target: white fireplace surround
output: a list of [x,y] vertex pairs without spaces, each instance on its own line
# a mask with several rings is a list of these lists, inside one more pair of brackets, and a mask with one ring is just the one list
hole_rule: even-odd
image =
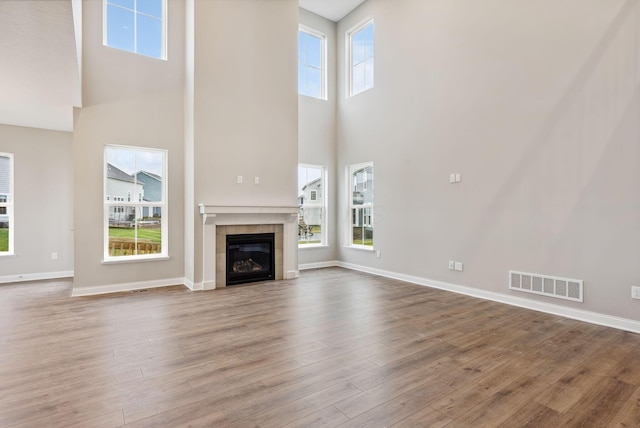
[[226,284],[216,284],[216,226],[242,225],[282,225],[283,233],[283,245],[282,270],[284,279],[293,279],[299,277],[297,254],[297,219],[299,206],[227,206],[198,204],[203,223],[202,234],[203,249],[202,253],[203,281],[202,290],[211,290]]

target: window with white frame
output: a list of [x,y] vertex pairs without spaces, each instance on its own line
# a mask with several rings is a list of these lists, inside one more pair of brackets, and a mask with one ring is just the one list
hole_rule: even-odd
[[103,16],[103,29],[104,45],[111,47],[159,59],[166,59],[166,0],[103,0],[104,7]]
[[[166,257],[168,253],[167,224],[167,155],[165,150],[119,146],[105,146],[104,183],[104,239],[105,243],[104,256],[105,261]],[[137,201],[131,198],[131,193],[140,195]]]
[[373,88],[374,84],[374,21],[371,19],[355,27],[347,33],[348,48],[349,56],[349,95],[352,96]]
[[0,256],[13,254],[14,226],[14,210],[13,203],[14,199],[13,184],[13,155],[6,153],[0,153]]
[[369,162],[360,164],[348,166],[349,188],[352,192],[349,196],[349,206],[351,223],[352,223],[347,241],[350,246],[373,249],[373,232],[374,184],[373,163]]
[[326,245],[326,206],[327,200],[325,168],[321,166],[307,165],[299,165],[298,170],[298,199],[300,208],[298,220],[298,243],[300,247],[319,245]]
[[298,80],[299,94],[320,99],[326,99],[326,67],[325,54],[326,38],[323,34],[311,29],[304,27],[299,27],[298,52]]

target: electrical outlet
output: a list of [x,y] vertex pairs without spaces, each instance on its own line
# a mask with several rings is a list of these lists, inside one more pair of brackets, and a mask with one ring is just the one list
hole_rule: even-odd
[[636,286],[632,286],[631,288],[632,292],[632,298],[635,299],[640,299],[640,287]]
[[239,176],[241,175],[237,176],[237,184],[243,184],[243,176]]
[[458,173],[456,173],[455,176],[455,182],[457,183],[461,182],[461,175]]
[[57,260],[58,258],[58,253],[56,252],[52,252],[51,255],[51,260]]
[[260,178],[259,176],[255,176],[254,179],[254,184],[258,185],[259,183],[260,185]]
[[456,271],[463,271],[463,263],[461,262],[455,262],[455,264],[454,266]]
[[456,175],[454,174],[450,174],[450,183],[455,183],[456,181]]
[[454,270],[455,268],[455,262],[452,260],[451,259],[448,263],[448,266],[449,270]]
[[377,258],[381,258],[381,250],[377,250],[376,253]]

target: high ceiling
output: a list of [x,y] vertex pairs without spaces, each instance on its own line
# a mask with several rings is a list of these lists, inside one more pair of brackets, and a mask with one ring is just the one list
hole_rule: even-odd
[[[0,55],[2,65],[0,69],[0,123],[14,125],[57,130],[73,131],[73,106],[81,106],[81,85],[78,54],[74,28],[72,0],[44,0],[36,1],[14,0],[0,0]],[[298,0],[301,7],[336,22],[366,0]]]
[[337,22],[366,0],[299,0],[300,7],[324,17],[332,21]]
[[20,0],[1,0],[0,5],[0,56],[2,64],[0,68],[0,123],[49,129],[71,131],[73,124],[73,106],[80,106],[81,100],[80,75],[79,71],[71,0],[24,1]]

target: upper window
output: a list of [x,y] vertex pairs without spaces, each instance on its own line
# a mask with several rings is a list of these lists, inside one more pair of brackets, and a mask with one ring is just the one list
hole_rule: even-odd
[[374,198],[373,191],[374,187],[373,176],[373,164],[372,162],[348,166],[349,184],[351,191],[349,198],[349,203],[350,215],[352,226],[349,230],[348,244],[353,246],[373,249],[373,216]]
[[[149,258],[164,257],[168,256],[167,241],[167,220],[166,203],[167,199],[166,170],[166,152],[162,150],[115,146],[105,146],[104,203],[104,218],[105,242],[104,257],[106,261],[134,258]],[[139,194],[138,198],[131,198],[131,194]]]
[[326,99],[325,80],[325,41],[326,39],[324,35],[313,30],[300,27],[299,32],[298,57],[298,78],[299,94],[321,99]]
[[5,153],[0,153],[0,255],[4,255],[13,254],[13,234],[14,230],[13,215],[14,212],[13,207],[13,155]]
[[299,246],[322,245],[326,245],[326,187],[325,170],[323,166],[301,165],[298,168],[298,196],[300,208],[298,220],[298,240]]
[[369,20],[364,23],[356,27],[347,33],[348,38],[349,56],[349,81],[350,95],[352,96],[373,88],[374,84],[374,20]]
[[166,0],[104,0],[104,44],[107,46],[159,59],[166,59]]

